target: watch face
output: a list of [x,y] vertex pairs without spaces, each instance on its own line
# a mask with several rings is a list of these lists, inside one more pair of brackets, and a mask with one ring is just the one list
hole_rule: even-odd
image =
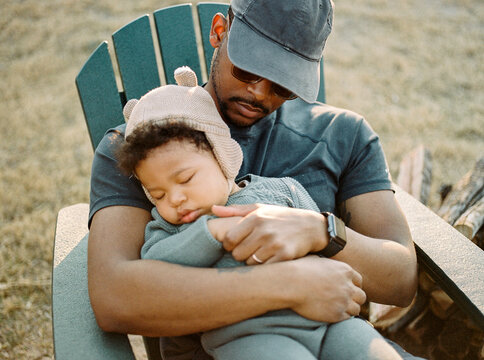
[[346,230],[344,222],[333,214],[325,212],[322,213],[327,219],[327,229],[330,237],[329,242],[326,247],[322,250],[316,253],[319,257],[325,257],[329,258],[334,256],[344,248],[346,244]]
[[345,237],[346,232],[345,225],[343,221],[342,221],[338,218],[334,217],[334,223],[336,236],[344,239],[345,241],[346,239],[346,235]]

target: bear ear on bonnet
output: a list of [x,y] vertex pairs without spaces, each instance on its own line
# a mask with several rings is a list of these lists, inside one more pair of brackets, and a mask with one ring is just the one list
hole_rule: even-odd
[[[192,87],[196,87],[198,84],[197,77],[195,73],[192,69],[187,66],[183,66],[176,69],[174,73],[174,77],[178,86]],[[123,113],[125,122],[128,122],[131,114],[134,108],[139,101],[140,100],[134,99],[130,99],[126,104],[123,109]]]
[[128,122],[131,114],[135,106],[138,102],[138,100],[136,99],[130,99],[126,104],[123,109],[123,113],[125,121],[126,122]]
[[177,85],[181,86],[192,87],[196,87],[198,84],[197,77],[195,73],[192,69],[187,66],[184,66],[177,68],[174,73],[174,77],[176,81]]

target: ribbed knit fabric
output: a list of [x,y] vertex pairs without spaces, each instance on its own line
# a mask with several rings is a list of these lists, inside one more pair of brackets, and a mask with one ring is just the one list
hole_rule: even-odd
[[123,112],[127,123],[125,137],[128,138],[136,127],[143,123],[150,122],[162,124],[169,124],[182,123],[196,130],[204,132],[208,140],[224,174],[229,180],[233,180],[238,173],[243,159],[243,155],[239,144],[231,138],[230,130],[221,117],[209,93],[197,84],[196,74],[188,67],[183,67],[175,70],[175,79],[179,85],[168,85],[159,87],[150,91],[139,100],[131,100],[127,103]]

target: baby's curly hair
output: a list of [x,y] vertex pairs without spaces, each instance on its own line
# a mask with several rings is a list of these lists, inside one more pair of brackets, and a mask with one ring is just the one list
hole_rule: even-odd
[[150,121],[139,126],[128,136],[126,140],[117,150],[115,154],[118,161],[118,166],[125,175],[131,175],[135,173],[135,169],[138,163],[146,158],[151,151],[172,141],[186,141],[196,146],[199,150],[212,152],[211,146],[203,132],[194,129],[182,123],[168,124],[157,124]]

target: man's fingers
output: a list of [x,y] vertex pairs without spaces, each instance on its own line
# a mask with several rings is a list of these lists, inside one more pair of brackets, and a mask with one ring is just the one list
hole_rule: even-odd
[[253,230],[253,227],[247,219],[244,219],[232,228],[227,231],[223,240],[223,245],[224,249],[231,252],[238,248],[232,255],[238,260],[244,260],[253,253],[256,249],[252,243],[250,236]]
[[256,252],[251,255],[251,256],[247,258],[246,263],[248,265],[257,265],[264,264],[265,262],[265,260],[262,260],[262,259]]
[[272,256],[266,260],[265,261],[265,262],[263,263],[268,264],[279,262],[282,261],[276,256]]
[[349,316],[356,316],[360,314],[361,308],[360,304],[353,302],[351,302],[348,307],[346,311]]
[[363,279],[361,275],[361,274],[356,271],[353,271],[353,278],[352,280],[353,282],[357,287],[362,288],[363,284]]
[[257,209],[257,205],[255,204],[248,204],[246,205],[236,205],[226,206],[214,205],[212,206],[212,210],[213,214],[219,217],[243,216],[244,216]]
[[248,265],[267,264],[282,261],[276,257],[278,256],[273,256],[272,252],[268,251],[266,247],[262,246],[252,251],[253,251],[252,255],[247,258],[246,263]]
[[366,299],[366,294],[361,288],[357,288],[353,297],[353,299],[357,304],[361,305],[365,303]]
[[353,278],[352,280],[354,285],[356,286],[355,291],[353,298],[353,300],[357,303],[361,305],[366,301],[366,293],[362,290],[363,286],[363,279],[361,275],[361,274],[356,271],[353,271]]

